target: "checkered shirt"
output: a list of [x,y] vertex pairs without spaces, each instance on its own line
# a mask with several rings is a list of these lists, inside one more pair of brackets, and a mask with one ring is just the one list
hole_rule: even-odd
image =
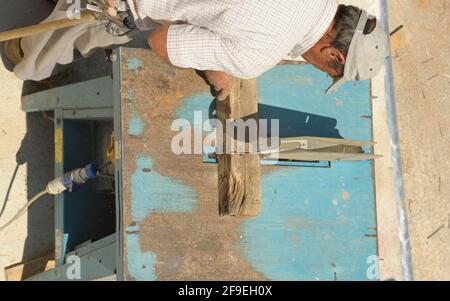
[[336,13],[338,5],[337,0],[127,0],[136,18],[143,20],[149,19],[161,24],[170,23],[167,44],[169,59],[173,65],[184,68],[193,68],[201,70],[223,71],[240,78],[253,78],[258,76],[273,67],[287,56],[298,57],[311,48],[324,34],[330,25]]

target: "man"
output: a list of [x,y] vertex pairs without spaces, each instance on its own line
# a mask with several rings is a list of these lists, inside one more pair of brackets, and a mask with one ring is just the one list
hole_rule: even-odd
[[[338,5],[337,0],[286,0],[280,1],[264,0],[126,0],[138,27],[144,30],[158,25],[148,37],[148,43],[155,53],[167,63],[183,68],[192,68],[204,71],[209,82],[218,93],[217,98],[222,101],[230,92],[232,87],[232,77],[255,78],[276,65],[286,56],[297,57],[301,56],[317,68],[328,74],[335,79],[334,84],[326,91],[331,92],[347,80],[359,80],[371,78],[377,74],[388,54],[388,36],[376,19],[354,6]],[[21,44],[24,49],[24,57],[16,67],[15,72],[19,77],[36,79],[30,66],[37,67],[33,62],[43,53],[58,46],[58,39],[68,35],[62,29],[52,45],[51,36],[46,38],[47,44],[37,37],[23,39]],[[68,40],[85,54],[95,47],[104,47],[107,42],[111,44],[121,44],[125,38],[108,40],[104,32],[99,33],[99,23],[95,28],[99,43],[95,43],[97,36],[92,32],[80,41]],[[45,76],[58,63],[66,63],[71,59],[70,55],[63,60],[47,57]],[[109,5],[113,7],[121,0],[107,0]],[[34,50],[33,44],[40,44],[38,51]],[[84,28],[77,31],[79,34],[87,30]],[[84,45],[77,47],[76,42]],[[34,73],[40,73],[35,67]]]

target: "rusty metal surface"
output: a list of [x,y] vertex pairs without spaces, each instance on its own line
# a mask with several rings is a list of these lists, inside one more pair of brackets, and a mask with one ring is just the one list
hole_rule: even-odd
[[[214,108],[208,86],[192,71],[172,68],[161,62],[147,50],[122,49],[121,66],[122,153],[123,237],[125,260],[125,279],[148,280],[244,280],[248,279],[297,280],[377,280],[377,255],[374,187],[372,162],[337,162],[330,168],[262,167],[262,209],[259,217],[243,220],[220,218],[218,212],[217,166],[203,163],[202,154],[175,156],[171,150],[171,139],[179,133],[179,129],[171,130],[172,121],[181,119],[196,129],[195,114],[200,112],[203,121],[213,114]],[[307,136],[367,141],[372,139],[370,82],[361,82],[347,85],[333,96],[325,96],[323,91],[329,83],[328,77],[309,65],[281,65],[258,78],[259,111],[260,121],[280,120],[280,138]]]
[[170,127],[176,111],[183,99],[199,92],[208,92],[209,88],[194,71],[177,69],[164,64],[148,50],[122,49],[121,62],[121,89],[122,123],[123,218],[126,279],[146,280],[241,279],[264,279],[262,275],[253,270],[249,264],[242,259],[236,243],[240,238],[237,230],[240,220],[220,218],[218,212],[217,169],[215,165],[203,164],[202,155],[175,156],[171,150],[171,141],[174,135]]

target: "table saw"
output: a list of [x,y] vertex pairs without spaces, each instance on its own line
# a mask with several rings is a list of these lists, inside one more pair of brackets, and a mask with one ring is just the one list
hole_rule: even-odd
[[[174,119],[193,120],[194,112],[202,112],[205,121],[213,114],[214,100],[207,85],[194,71],[173,68],[158,60],[151,50],[120,48],[114,51],[113,72],[111,76],[73,84],[29,95],[23,98],[23,109],[27,112],[54,110],[55,128],[55,176],[88,163],[107,161],[107,150],[113,142],[115,170],[114,177],[98,179],[76,190],[55,197],[55,250],[56,268],[30,278],[34,280],[68,280],[69,257],[76,254],[81,260],[81,278],[86,280],[113,276],[119,280],[374,280],[379,276],[371,272],[377,252],[377,231],[373,161],[343,162],[319,162],[263,165],[261,170],[262,206],[260,216],[248,219],[220,217],[217,210],[217,165],[205,154],[175,156],[171,151],[170,144],[174,134],[170,127]],[[280,119],[280,138],[307,136],[366,141],[372,141],[372,98],[370,82],[349,83],[336,94],[326,97],[323,92],[331,79],[307,64],[278,65],[258,79],[259,119]]]
[[[55,176],[61,176],[66,172],[90,163],[114,162],[113,174],[89,182],[78,189],[55,196],[55,268],[34,276],[28,280],[83,280],[106,279],[129,280],[342,280],[412,279],[412,274],[402,189],[391,63],[387,63],[382,73],[370,82],[347,83],[337,94],[325,96],[324,91],[332,79],[306,64],[281,64],[257,79],[259,119],[280,120],[280,138],[310,137],[378,142],[364,147],[365,152],[384,155],[375,161],[341,162],[316,161],[312,162],[261,162],[261,213],[252,218],[219,217],[218,209],[217,165],[213,147],[197,155],[175,156],[170,149],[170,142],[175,133],[169,128],[173,120],[184,119],[195,125],[194,112],[200,113],[204,120],[213,117],[216,104],[207,85],[191,70],[176,69],[162,64],[149,50],[120,48],[111,55],[112,69],[111,75],[23,96],[22,105],[24,112],[53,111],[55,138]],[[378,16],[387,25],[387,6],[385,0],[346,1],[359,3]],[[81,276],[75,279],[73,274],[74,257],[81,262]]]

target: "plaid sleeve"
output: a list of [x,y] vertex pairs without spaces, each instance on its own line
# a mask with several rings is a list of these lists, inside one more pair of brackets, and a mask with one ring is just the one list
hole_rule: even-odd
[[222,37],[214,32],[202,27],[186,24],[178,24],[169,26],[167,42],[168,55],[172,64],[178,67],[185,68],[192,68],[200,70],[222,71],[240,78],[253,78],[258,76],[271,67],[263,64],[259,61],[255,59],[255,52],[247,51],[230,39]]

